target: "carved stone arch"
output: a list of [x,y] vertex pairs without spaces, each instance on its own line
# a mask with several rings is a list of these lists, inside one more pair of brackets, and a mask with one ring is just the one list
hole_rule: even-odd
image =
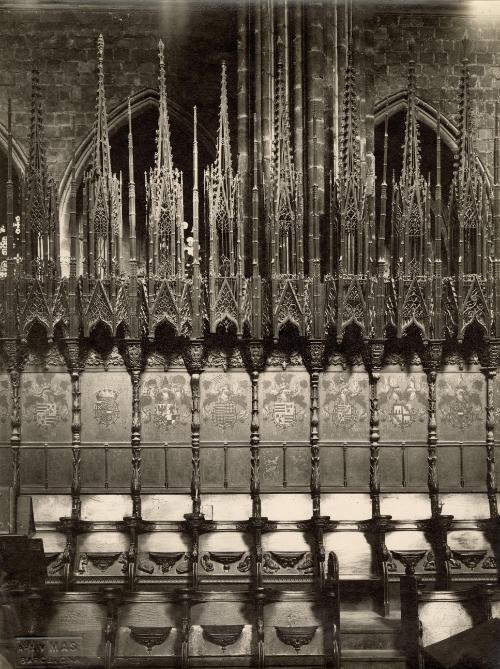
[[[387,96],[376,102],[374,110],[374,120],[375,126],[384,123],[386,113],[390,117],[405,109],[406,111],[407,99],[407,93],[406,89],[402,89],[392,94]],[[437,131],[438,108],[422,99],[417,96],[415,98],[417,120],[428,126],[435,132]],[[442,140],[454,155],[458,151],[458,128],[452,121],[441,113],[440,115],[441,131]],[[485,178],[489,189],[492,184],[492,179],[487,169],[479,158],[477,158],[478,165],[482,174]]]
[[[79,184],[88,165],[92,155],[94,136],[93,126],[84,138],[76,148],[73,158],[65,168],[59,187],[59,220],[62,273],[66,276],[69,272],[69,206],[72,172],[74,166],[76,183]],[[157,89],[146,88],[130,96],[132,120],[148,108],[158,108],[159,96]],[[119,129],[128,123],[128,98],[126,98],[108,112],[108,127],[110,138]],[[192,134],[193,120],[192,109],[188,113],[174,101],[167,99],[168,110],[170,119],[187,132]],[[215,148],[213,139],[204,124],[198,120],[198,142],[208,154],[215,158]],[[0,147],[2,141],[0,133]],[[128,182],[124,180],[124,186]]]
[[[27,154],[21,144],[12,136],[12,151],[13,167],[19,176],[24,176],[29,160]],[[0,122],[0,149],[7,157],[8,149],[8,131],[7,126]],[[15,131],[15,125],[13,128],[13,134]]]

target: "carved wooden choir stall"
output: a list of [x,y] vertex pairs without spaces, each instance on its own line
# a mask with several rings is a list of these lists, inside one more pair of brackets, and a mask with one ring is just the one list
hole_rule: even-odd
[[[199,165],[196,107],[193,121],[193,160],[192,221],[185,216],[183,173],[176,167],[167,102],[168,60],[159,42],[158,117],[155,161],[145,176],[145,216],[136,211],[134,108],[128,103],[128,174],[113,174],[106,107],[103,36],[97,43],[97,101],[92,147],[83,171],[79,148],[72,162],[67,219],[62,214],[60,191],[48,172],[39,79],[33,72],[29,164],[15,183],[10,102],[6,226],[7,260],[0,282],[1,310],[0,429],[3,601],[18,615],[1,650],[12,664],[117,667],[259,666],[340,666],[347,667],[423,666],[423,648],[495,616],[499,537],[495,450],[495,416],[500,396],[500,113],[497,108],[492,182],[475,155],[471,86],[466,43],[457,97],[458,127],[441,114],[438,99],[425,103],[434,123],[434,143],[421,147],[422,109],[414,60],[408,63],[407,89],[396,106],[390,98],[360,102],[358,56],[361,38],[350,15],[319,4],[257,4],[239,9],[237,110],[229,108],[227,66],[222,67],[216,158],[211,166]],[[403,146],[398,167],[390,163],[392,120],[401,108],[404,116]],[[380,178],[375,179],[375,128],[383,129]],[[443,151],[457,153],[452,176],[442,179]],[[328,20],[346,52],[328,45],[322,27]],[[423,173],[421,152],[436,156],[431,173]],[[238,160],[232,154],[230,125],[234,111]],[[328,66],[344,84],[329,89]],[[470,614],[469,600],[478,603],[478,616]]]

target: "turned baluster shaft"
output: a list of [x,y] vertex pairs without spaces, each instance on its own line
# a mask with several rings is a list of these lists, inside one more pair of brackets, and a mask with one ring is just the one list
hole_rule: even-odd
[[252,404],[251,402],[251,435],[250,439],[251,447],[251,476],[250,487],[252,502],[252,515],[257,518],[261,517],[260,479],[260,453],[259,449],[260,441],[259,409],[258,400],[258,388],[259,372],[254,370],[251,374]]
[[372,506],[372,518],[380,517],[380,484],[379,461],[379,442],[380,438],[379,427],[378,388],[378,382],[380,378],[380,374],[379,370],[372,370],[370,374],[370,471],[369,478],[370,494]]
[[132,504],[132,516],[135,518],[141,518],[141,480],[142,470],[141,447],[141,428],[140,405],[140,371],[136,369],[131,371],[132,385],[132,419],[131,436],[132,458],[131,494]]
[[487,458],[486,469],[486,475],[487,491],[490,513],[490,517],[494,518],[498,517],[496,477],[495,472],[495,417],[494,394],[494,386],[496,374],[496,369],[490,368],[485,371],[486,381],[486,454]]

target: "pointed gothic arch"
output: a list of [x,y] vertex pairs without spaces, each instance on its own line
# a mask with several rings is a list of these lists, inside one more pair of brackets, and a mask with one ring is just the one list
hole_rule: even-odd
[[[416,95],[415,100],[417,120],[437,133],[438,117],[440,114],[441,132],[442,142],[448,147],[452,154],[456,154],[458,147],[458,128],[451,120],[439,112],[438,108]],[[375,127],[384,123],[386,114],[390,118],[398,113],[406,110],[407,93],[407,89],[402,89],[381,99],[375,104],[374,111],[374,121]],[[492,179],[487,169],[479,158],[477,160],[481,171],[486,178],[489,186],[492,184]]]
[[[74,169],[76,184],[80,184],[91,159],[94,139],[94,131],[93,126],[76,149],[73,158],[67,165],[59,186],[59,219],[62,274],[65,275],[69,273],[69,213],[72,173]],[[149,110],[157,110],[159,105],[159,92],[151,88],[145,88],[130,97],[132,120]],[[111,141],[116,133],[128,125],[128,98],[123,100],[108,112],[108,128]],[[174,101],[168,98],[167,102],[170,117],[178,128],[187,135],[192,135],[193,119],[192,109],[188,113]],[[215,157],[215,147],[213,138],[203,124],[198,121],[198,137],[199,145],[208,156]],[[127,176],[124,174],[124,190],[127,183]],[[0,147],[2,146],[1,125],[0,123]]]

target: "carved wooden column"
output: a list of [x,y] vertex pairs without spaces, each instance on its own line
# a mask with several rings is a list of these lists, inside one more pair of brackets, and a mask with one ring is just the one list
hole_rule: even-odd
[[104,669],[112,669],[114,665],[114,658],[116,635],[118,629],[117,616],[117,612],[119,604],[119,591],[114,588],[103,588],[103,598],[106,605],[107,613],[104,631]]
[[310,491],[313,505],[313,516],[321,516],[321,508],[320,499],[321,495],[320,472],[319,428],[319,374],[323,367],[323,362],[325,347],[324,341],[309,341],[307,349],[305,363],[309,370],[310,378],[310,432],[311,466]]
[[186,669],[189,665],[189,639],[191,623],[190,620],[191,592],[187,589],[178,589],[177,594],[179,601],[181,613],[180,628],[181,656],[181,669]]
[[336,524],[331,522],[329,516],[321,516],[321,489],[320,466],[319,427],[319,378],[320,372],[323,368],[325,345],[324,341],[310,340],[305,351],[304,360],[310,375],[310,432],[311,466],[310,491],[312,502],[312,516],[309,520],[299,524],[299,528],[309,532],[313,535],[315,542],[315,551],[316,573],[318,580],[319,590],[323,589],[325,581],[325,561],[324,532],[329,529],[333,529]]
[[81,365],[79,341],[74,340],[66,341],[66,357],[71,379],[72,395],[72,423],[71,427],[72,433],[72,476],[71,489],[72,505],[71,518],[78,521],[81,517],[81,501],[80,497],[81,485],[81,398],[80,379],[82,370]]
[[424,362],[424,368],[427,375],[428,391],[428,488],[431,505],[431,518],[418,523],[425,532],[435,554],[436,572],[436,588],[441,589],[448,589],[450,584],[449,563],[451,553],[447,543],[447,534],[453,519],[452,515],[442,515],[442,505],[439,498],[439,487],[437,457],[437,442],[438,444],[436,413],[436,385],[437,373],[441,364],[443,344],[440,340],[428,342]]
[[72,588],[72,582],[76,564],[77,548],[77,538],[79,534],[88,530],[89,523],[81,520],[81,397],[80,380],[82,369],[81,353],[78,340],[67,340],[65,344],[65,357],[71,379],[72,393],[72,470],[71,493],[71,516],[60,518],[57,525],[58,530],[66,535],[66,545],[60,558],[63,563],[63,575],[64,589],[69,592]]
[[131,489],[132,509],[132,517],[137,518],[141,518],[141,485],[142,471],[141,448],[141,423],[140,400],[140,383],[142,367],[142,348],[139,342],[127,344],[127,359],[132,385],[132,410],[131,433],[132,463]]
[[428,343],[426,354],[425,368],[428,384],[428,436],[427,440],[428,446],[428,488],[431,505],[431,516],[434,517],[441,515],[441,507],[439,501],[439,491],[437,457],[437,440],[436,401],[436,379],[442,356],[442,343],[438,341]]
[[262,342],[251,342],[248,346],[246,351],[247,357],[247,365],[251,380],[251,390],[252,394],[251,405],[251,413],[250,436],[251,455],[250,490],[252,501],[252,516],[256,518],[261,518],[260,477],[260,432],[259,409],[259,399],[258,390],[259,376],[265,364],[265,357],[264,348]]
[[138,546],[139,534],[152,528],[153,522],[142,520],[141,496],[142,461],[141,456],[141,423],[140,400],[140,381],[144,363],[142,346],[140,342],[130,341],[125,345],[124,356],[126,365],[131,377],[132,389],[132,406],[131,435],[132,463],[131,487],[132,514],[117,523],[117,530],[129,533],[129,547],[127,555],[127,586],[130,591],[135,591]]
[[199,340],[189,342],[184,351],[184,360],[191,378],[192,407],[191,426],[191,459],[192,463],[191,482],[192,513],[185,515],[185,529],[191,536],[191,587],[196,590],[198,583],[199,538],[201,533],[207,530],[213,523],[206,522],[204,516],[201,512],[201,485],[200,462],[200,376],[203,369],[203,357],[204,353],[203,342]]
[[370,472],[369,476],[370,494],[372,506],[372,518],[377,518],[381,516],[380,509],[380,484],[379,461],[379,443],[380,439],[379,426],[378,391],[378,383],[382,366],[384,350],[384,345],[383,341],[375,341],[370,344],[369,376],[370,388],[370,397],[369,401],[370,407]]
[[17,530],[17,506],[21,483],[20,476],[21,421],[20,398],[20,385],[22,366],[20,352],[18,344],[15,340],[9,340],[4,342],[3,349],[7,364],[11,387],[11,428],[10,443],[12,463],[11,496],[10,505],[9,530],[11,534],[16,534]]
[[494,387],[500,351],[500,342],[496,340],[488,342],[487,349],[484,353],[482,362],[484,366],[482,370],[486,380],[486,478],[487,492],[490,514],[490,518],[498,518],[497,491],[495,468],[495,418]]

